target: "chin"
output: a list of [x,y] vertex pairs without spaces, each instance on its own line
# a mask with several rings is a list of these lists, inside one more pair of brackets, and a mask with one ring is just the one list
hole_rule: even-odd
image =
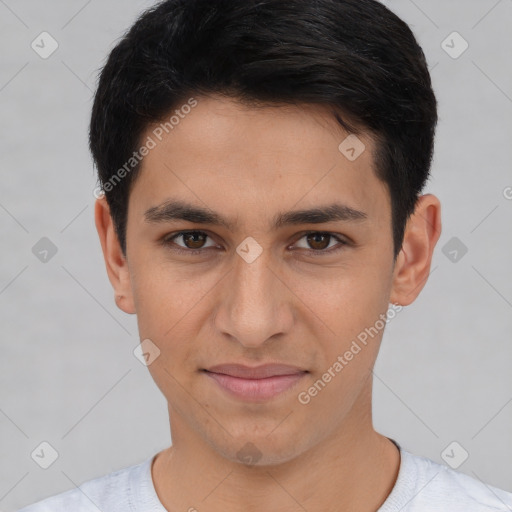
[[303,438],[302,444],[297,443],[297,436],[290,433],[283,429],[280,436],[276,435],[275,432],[270,434],[261,432],[260,434],[244,435],[229,437],[227,445],[220,446],[210,442],[214,449],[225,458],[232,462],[235,462],[248,467],[256,467],[275,466],[280,464],[284,464],[296,458],[308,450]]

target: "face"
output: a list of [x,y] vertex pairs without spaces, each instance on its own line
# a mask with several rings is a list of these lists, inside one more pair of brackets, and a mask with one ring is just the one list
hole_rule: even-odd
[[[398,277],[393,258],[390,197],[386,185],[374,175],[371,138],[358,136],[365,148],[357,158],[338,148],[347,136],[328,112],[317,106],[248,108],[231,100],[214,97],[197,97],[197,105],[158,141],[154,126],[149,127],[142,140],[150,136],[157,143],[143,159],[141,172],[131,191],[128,208],[126,265],[120,271],[127,278],[115,282],[123,297],[118,305],[128,313],[136,313],[141,340],[151,339],[149,352],[157,356],[147,367],[169,404],[173,442],[181,436],[177,428],[184,428],[227,459],[238,460],[241,448],[257,450],[260,464],[285,462],[337,433],[369,419],[371,374],[381,341],[383,319],[393,299],[394,280]],[[288,383],[288,388],[272,396],[241,397],[228,392],[204,370],[226,362],[254,367],[271,362],[295,366],[303,372]],[[189,209],[205,209],[204,215]]]

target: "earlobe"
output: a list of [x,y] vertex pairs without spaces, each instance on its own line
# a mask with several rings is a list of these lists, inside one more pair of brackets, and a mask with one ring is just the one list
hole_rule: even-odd
[[108,277],[111,284],[114,290],[116,305],[123,311],[129,314],[135,314],[135,310],[131,286],[130,274],[127,260],[122,252],[121,248],[110,213],[110,209],[104,195],[95,201],[95,223],[102,249]]
[[402,247],[396,262],[393,277],[392,291],[390,297],[390,302],[400,304],[404,306],[411,304],[422,290],[429,276],[433,251],[441,233],[441,204],[437,197],[431,194],[426,194],[419,197],[414,212],[408,220],[405,231]]

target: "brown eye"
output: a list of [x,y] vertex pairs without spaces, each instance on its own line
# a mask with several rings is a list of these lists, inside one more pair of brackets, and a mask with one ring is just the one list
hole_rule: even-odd
[[[349,243],[332,233],[320,232],[309,232],[304,234],[300,240],[305,240],[305,244],[301,246],[296,243],[297,247],[304,249],[312,255],[321,255],[334,253],[341,249]],[[331,242],[339,242],[333,244]]]
[[309,245],[315,250],[323,250],[329,246],[330,239],[332,238],[330,234],[324,233],[315,233],[307,235],[307,240]]
[[[182,231],[170,236],[168,236],[162,239],[162,244],[165,246],[178,253],[193,255],[202,253],[215,247],[215,245],[212,241],[210,245],[205,245],[205,243],[209,237],[207,233],[200,231]],[[176,242],[181,239],[182,243],[178,243]]]
[[181,234],[186,247],[192,249],[200,249],[204,243],[207,236],[205,233],[197,232],[192,232],[188,233]]

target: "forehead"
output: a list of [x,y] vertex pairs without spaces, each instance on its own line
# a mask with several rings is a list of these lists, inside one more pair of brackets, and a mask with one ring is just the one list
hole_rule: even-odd
[[[166,119],[171,122],[156,123],[148,127],[142,138],[143,142],[151,138],[155,145],[142,160],[140,172],[132,191],[140,216],[144,207],[151,208],[173,196],[237,217],[241,206],[248,213],[252,210],[255,215],[270,217],[287,207],[303,208],[328,203],[340,202],[355,209],[378,213],[379,208],[387,207],[386,187],[376,176],[373,169],[373,141],[364,133],[352,141],[327,107],[306,104],[253,107],[242,104],[235,100],[217,96],[205,97],[195,97],[196,105],[192,108],[182,109],[178,106]],[[359,152],[356,159],[347,157],[345,140]]]
[[[216,95],[195,97],[195,107],[185,110],[187,104],[185,100],[170,113],[163,122],[150,125],[146,131],[149,135],[153,134],[157,143],[163,142],[170,147],[174,146],[173,151],[180,148],[189,153],[189,158],[208,156],[209,158],[238,159],[257,157],[256,163],[270,153],[281,153],[288,161],[299,160],[303,157],[310,159],[320,152],[338,150],[339,143],[349,135],[343,129],[334,117],[332,110],[327,106],[315,104],[286,105],[282,104],[263,104],[259,106],[249,106],[236,99]],[[371,153],[372,143],[368,135],[364,134],[358,136]],[[177,116],[181,111],[189,113]]]

